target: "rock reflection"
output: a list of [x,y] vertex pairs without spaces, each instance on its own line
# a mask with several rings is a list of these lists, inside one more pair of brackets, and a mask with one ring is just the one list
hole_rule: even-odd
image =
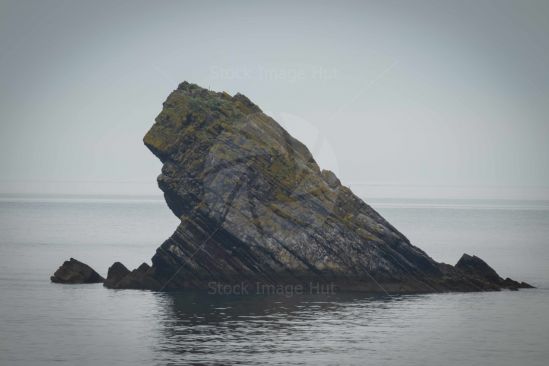
[[391,309],[410,306],[418,296],[371,296],[353,293],[325,295],[273,296],[252,295],[240,296],[210,295],[204,292],[187,291],[157,294],[160,304],[165,308],[157,350],[159,363],[224,363],[301,364],[318,358],[326,362],[337,363],[339,356],[351,352],[358,355],[367,348],[373,348],[368,328],[379,333],[394,327]]

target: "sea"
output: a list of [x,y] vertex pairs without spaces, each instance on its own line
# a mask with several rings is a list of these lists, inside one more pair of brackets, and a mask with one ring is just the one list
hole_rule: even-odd
[[549,201],[454,200],[366,200],[414,243],[438,261],[455,264],[463,253],[479,255],[502,276],[531,283],[535,289],[481,293],[453,293],[418,295],[371,295],[356,293],[338,293],[283,296],[271,295],[213,295],[191,291],[165,293],[136,290],[109,290],[100,284],[64,285],[51,283],[49,277],[70,256],[90,265],[104,276],[112,262],[121,261],[130,269],[150,260],[156,249],[174,230],[178,221],[161,199],[135,197],[8,196],[0,198],[0,366],[21,365],[237,365],[481,365],[485,366],[548,365],[549,355]]

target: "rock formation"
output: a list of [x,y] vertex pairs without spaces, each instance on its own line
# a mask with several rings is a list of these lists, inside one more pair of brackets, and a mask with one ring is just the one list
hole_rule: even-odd
[[496,287],[507,288],[512,290],[516,290],[520,288],[532,288],[532,286],[524,282],[519,283],[508,278],[504,279],[499,276],[494,269],[493,269],[485,262],[477,256],[471,256],[467,254],[463,254],[463,255],[458,262],[455,267],[462,272],[468,275],[471,279],[471,281],[481,287],[491,284]]
[[140,289],[145,288],[154,289],[158,289],[163,285],[152,276],[148,275],[151,268],[148,264],[144,263],[142,264],[136,269],[130,272],[122,263],[116,261],[109,269],[107,278],[104,283],[105,287],[117,289]]
[[125,277],[131,273],[121,262],[116,262],[108,269],[107,278],[104,283],[104,287],[116,288],[119,282]]
[[438,263],[417,247],[373,209],[342,184],[332,172],[320,169],[306,146],[291,136],[280,125],[242,94],[231,95],[212,91],[185,82],[169,95],[155,123],[144,138],[144,144],[164,163],[158,181],[168,206],[181,222],[173,234],[157,250],[150,267],[143,265],[131,272],[117,264],[110,269],[106,287],[164,290],[188,288],[208,288],[209,283],[299,284],[322,283],[334,284],[338,290],[352,290],[389,293],[402,293],[493,290],[523,287],[527,284],[503,280],[481,260],[466,256],[455,266]]
[[50,278],[51,281],[55,283],[71,284],[100,283],[104,282],[104,278],[86,264],[79,261],[71,257],[70,260],[64,262]]

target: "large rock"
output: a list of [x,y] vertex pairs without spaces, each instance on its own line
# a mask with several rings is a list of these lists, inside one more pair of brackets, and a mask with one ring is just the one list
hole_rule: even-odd
[[466,268],[437,263],[358,197],[331,172],[321,170],[305,145],[293,138],[275,121],[243,95],[213,92],[184,81],[166,100],[156,122],[144,138],[144,143],[164,163],[158,181],[169,207],[181,222],[174,234],[158,248],[152,260],[152,267],[139,270],[111,287],[147,288],[154,289],[208,288],[209,283],[297,284],[330,283],[338,289],[393,293],[493,290],[508,287],[505,283],[485,275],[481,281]]
[[104,282],[104,278],[89,266],[71,257],[70,260],[64,262],[50,278],[52,282],[58,283],[69,284],[100,283]]

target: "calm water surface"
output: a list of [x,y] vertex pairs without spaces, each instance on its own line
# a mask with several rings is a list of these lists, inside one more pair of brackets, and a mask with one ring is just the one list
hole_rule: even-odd
[[455,263],[463,252],[480,255],[502,275],[530,282],[539,288],[515,292],[374,297],[357,294],[337,294],[329,296],[210,296],[199,292],[157,293],[142,291],[104,289],[101,285],[58,285],[49,283],[49,275],[69,256],[85,261],[104,275],[109,265],[118,259],[131,268],[152,257],[156,248],[176,227],[177,221],[163,203],[154,201],[53,199],[34,200],[2,199],[0,206],[0,365],[85,365],[246,364],[469,365],[546,365],[549,358],[549,211],[548,205],[514,202],[373,201],[373,205],[416,244],[440,261]]

